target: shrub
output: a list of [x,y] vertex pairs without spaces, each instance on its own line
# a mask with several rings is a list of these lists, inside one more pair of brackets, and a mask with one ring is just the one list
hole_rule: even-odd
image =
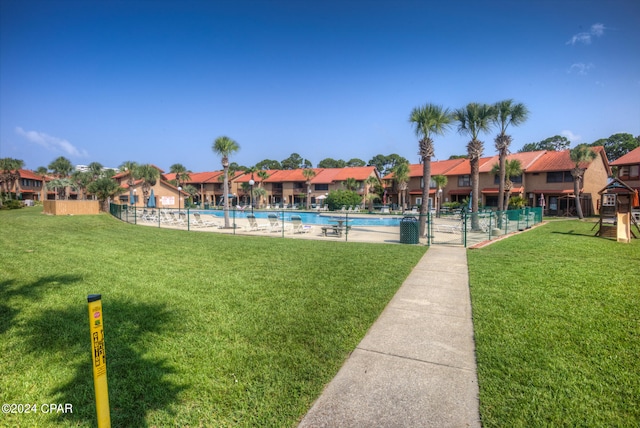
[[330,191],[326,199],[329,210],[335,211],[340,209],[344,206],[357,206],[361,204],[362,198],[356,191],[342,189]]
[[21,201],[13,199],[9,199],[11,200],[5,200],[0,207],[0,209],[19,209],[23,207]]

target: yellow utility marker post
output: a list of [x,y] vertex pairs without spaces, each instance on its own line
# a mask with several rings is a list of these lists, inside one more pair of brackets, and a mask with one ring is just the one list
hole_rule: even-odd
[[106,355],[104,336],[104,328],[101,299],[101,295],[97,294],[88,295],[88,307],[93,356],[93,368],[94,384],[96,405],[98,428],[110,428],[110,417],[107,378]]

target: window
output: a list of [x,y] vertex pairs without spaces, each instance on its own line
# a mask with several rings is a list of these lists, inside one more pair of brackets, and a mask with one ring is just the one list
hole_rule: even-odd
[[470,179],[470,175],[460,175],[462,176],[458,176],[458,187],[469,187],[471,186]]
[[619,172],[619,177],[622,179],[638,179],[640,171],[640,165],[630,165],[626,166],[621,166]]
[[557,171],[555,172],[547,172],[547,183],[556,183],[569,182],[573,182],[573,176],[572,176],[570,171]]
[[616,199],[616,195],[614,194],[604,194],[602,200],[603,207],[604,206],[615,206]]
[[316,184],[314,185],[315,191],[328,191],[329,189],[329,184]]
[[[510,177],[511,182],[515,184],[521,184],[522,182],[522,173],[521,175],[517,176]],[[494,184],[499,185],[500,179],[499,175],[495,175],[494,178]]]

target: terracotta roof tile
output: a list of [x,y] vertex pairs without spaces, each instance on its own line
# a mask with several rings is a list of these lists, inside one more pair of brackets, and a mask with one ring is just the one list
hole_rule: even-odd
[[20,178],[37,180],[42,182],[43,178],[42,177],[29,170],[20,169],[18,172],[19,172]]
[[639,147],[611,162],[610,165],[617,166],[621,165],[640,164],[640,147]]
[[[463,158],[459,159],[453,159],[438,161],[431,161],[431,175],[448,175],[447,173],[452,169],[465,162],[466,159]],[[423,164],[409,164],[409,177],[422,177],[423,173]],[[392,172],[382,178],[386,180],[392,179],[394,175]]]
[[[530,173],[537,172],[562,171],[571,170],[575,165],[570,158],[570,150],[565,150],[563,151],[546,151],[543,156],[539,157],[526,171]],[[596,147],[592,147],[591,149],[602,156],[604,152],[603,147],[600,146]],[[589,163],[584,163],[580,165],[583,168],[588,167]]]
[[[521,168],[529,173],[529,168],[542,156],[545,154],[545,151],[535,151],[531,152],[512,153],[507,156],[507,160],[519,160],[521,164]],[[490,172],[494,165],[499,163],[499,154],[494,156],[486,159],[486,161],[480,165],[479,171],[482,173]]]

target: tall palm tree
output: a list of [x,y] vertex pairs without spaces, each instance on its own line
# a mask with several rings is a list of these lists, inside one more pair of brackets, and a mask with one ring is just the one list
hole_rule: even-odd
[[580,193],[581,183],[589,163],[597,157],[596,153],[591,148],[584,144],[581,144],[570,150],[570,159],[575,165],[571,172],[574,182],[574,189],[576,212],[579,219],[583,219],[584,218],[580,201]]
[[507,99],[499,102],[494,105],[495,113],[493,120],[494,124],[499,128],[499,133],[495,139],[495,146],[499,156],[499,179],[498,202],[498,211],[503,211],[509,198],[504,197],[506,178],[506,165],[505,167],[506,158],[509,153],[509,147],[512,141],[511,136],[506,134],[507,127],[510,125],[517,126],[525,122],[528,118],[529,112],[526,106],[522,103],[514,104],[513,99]]
[[213,152],[221,157],[221,161],[224,173],[224,183],[223,187],[225,192],[224,199],[224,218],[225,228],[230,228],[228,192],[229,174],[229,156],[237,151],[241,148],[236,141],[226,136],[220,136],[214,140],[212,147]]
[[402,162],[396,165],[393,170],[394,179],[397,185],[398,191],[399,196],[398,201],[403,211],[406,209],[406,192],[410,178],[410,172],[408,163]]
[[[73,166],[70,160],[62,156],[60,156],[50,163],[48,167],[58,179],[63,179],[68,178],[73,169]],[[64,191],[65,199],[68,199],[69,192],[67,190],[70,186],[68,185],[64,187]],[[56,200],[58,197],[58,189],[61,187],[55,186],[56,192]]]
[[432,178],[436,186],[437,207],[436,212],[436,216],[438,217],[440,216],[440,212],[442,205],[442,199],[441,201],[442,196],[441,192],[444,187],[446,187],[448,180],[447,176],[443,175],[436,175]]
[[[143,204],[146,206],[148,198],[150,195],[151,186],[152,188],[160,178],[160,171],[154,166],[150,164],[143,164],[136,167],[133,172],[133,178],[136,180],[142,180]],[[180,199],[180,194],[178,196]]]
[[191,171],[189,170],[183,165],[179,163],[176,163],[170,166],[170,173],[175,174],[175,183],[179,188],[183,182],[184,183],[190,180],[190,175]]
[[138,166],[138,164],[134,161],[124,161],[119,167],[119,171],[128,173],[128,176],[127,183],[129,187],[133,186],[134,182],[134,172]]
[[316,173],[313,169],[309,168],[305,168],[302,172],[306,180],[307,189],[306,208],[308,210],[310,209],[311,201],[311,180],[315,177]]
[[[510,160],[506,158],[503,169],[499,163],[493,165],[491,171],[492,176],[500,174],[500,171],[504,171],[505,175],[504,195],[504,199],[500,205],[500,198],[498,201],[499,206],[502,205],[503,209],[501,211],[508,208],[508,203],[510,199],[513,187],[513,183],[511,179],[520,176],[523,172],[521,163],[519,160],[515,159]],[[500,229],[501,225],[498,226]]]
[[88,171],[92,176],[94,180],[100,177],[102,173],[104,168],[102,164],[98,162],[91,162],[88,166]]
[[471,170],[472,192],[472,230],[479,230],[479,220],[477,213],[479,206],[479,159],[483,155],[484,143],[477,138],[481,132],[488,132],[491,128],[492,121],[495,115],[493,107],[487,104],[475,103],[469,103],[466,107],[462,108],[456,109],[453,115],[458,124],[458,133],[470,135],[471,139],[467,145],[467,151],[470,162]]
[[258,189],[256,190],[262,190],[258,192],[256,192],[256,196],[260,197],[259,198],[259,206],[263,205],[262,204],[262,200],[267,194],[266,190],[264,189],[263,188],[263,184],[266,179],[270,176],[268,172],[264,170],[260,170],[256,173],[259,179],[258,184]]
[[48,169],[44,166],[40,166],[34,171],[36,175],[40,176],[42,179],[42,183],[40,199],[44,201],[46,198],[47,200],[46,191],[46,178],[48,173]]
[[419,153],[423,167],[422,203],[420,209],[420,236],[424,236],[426,229],[426,215],[428,207],[429,194],[431,178],[431,159],[434,155],[434,147],[432,135],[443,135],[450,125],[452,121],[451,113],[448,109],[438,105],[430,104],[426,104],[423,106],[414,108],[411,113],[409,120],[415,127],[415,133],[419,140]]

